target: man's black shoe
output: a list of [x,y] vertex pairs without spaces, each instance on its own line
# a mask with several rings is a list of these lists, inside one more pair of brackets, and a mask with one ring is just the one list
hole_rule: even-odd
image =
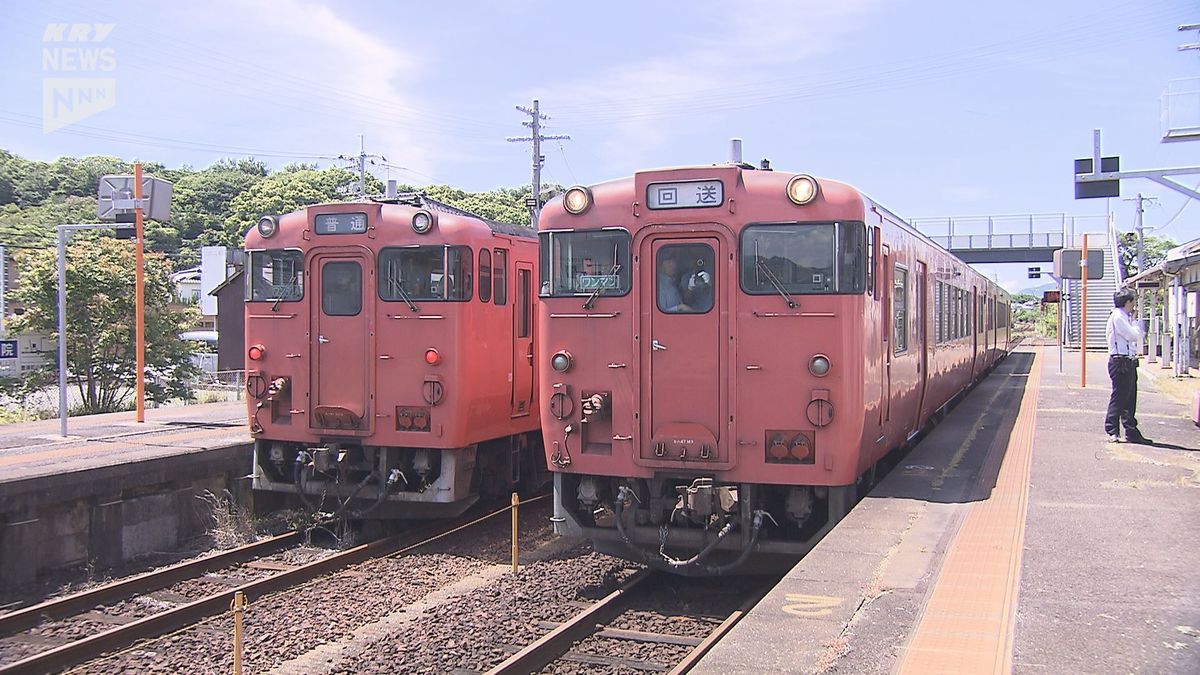
[[1152,444],[1151,440],[1143,436],[1139,431],[1135,430],[1132,432],[1126,432],[1126,438],[1127,442],[1139,444]]

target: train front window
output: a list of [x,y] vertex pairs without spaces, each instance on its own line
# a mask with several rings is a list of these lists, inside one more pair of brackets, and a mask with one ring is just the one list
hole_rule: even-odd
[[826,222],[750,225],[741,235],[740,272],[742,290],[751,295],[788,294],[857,294],[866,291],[866,238],[864,225],[859,222]]
[[381,300],[397,302],[412,301],[469,301],[473,295],[473,257],[471,249],[465,246],[434,246],[391,247],[383,249],[379,255],[378,292]]
[[625,296],[631,288],[631,236],[627,230],[615,228],[602,230],[540,233],[540,266],[541,282],[540,297],[596,296]]
[[322,302],[322,311],[328,316],[355,316],[360,313],[362,306],[362,270],[358,262],[348,261],[326,262],[322,267],[320,291]]
[[303,299],[303,252],[296,250],[260,250],[250,251],[246,274],[246,298],[250,301],[273,302],[294,302]]

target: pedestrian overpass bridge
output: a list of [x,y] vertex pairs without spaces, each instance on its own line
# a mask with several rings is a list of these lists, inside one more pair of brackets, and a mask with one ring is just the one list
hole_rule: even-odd
[[1030,215],[923,218],[912,219],[909,223],[967,263],[1017,263],[1052,262],[1054,251],[1065,247],[1078,248],[1082,243],[1082,233],[1089,232],[1095,235],[1092,245],[1096,247],[1107,246],[1108,221],[1106,216],[1069,216],[1065,214],[1030,214]]

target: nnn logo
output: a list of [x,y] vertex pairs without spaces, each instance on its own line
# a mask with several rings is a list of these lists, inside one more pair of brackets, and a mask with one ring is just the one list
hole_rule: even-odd
[[107,75],[116,70],[115,50],[103,44],[115,28],[115,24],[77,24],[56,23],[47,25],[43,34],[42,62],[43,68],[43,132],[48,133],[75,123],[115,106],[116,79]]

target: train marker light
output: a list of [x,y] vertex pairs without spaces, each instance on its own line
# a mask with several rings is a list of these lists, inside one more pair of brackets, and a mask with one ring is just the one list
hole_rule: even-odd
[[267,215],[260,218],[257,223],[257,229],[260,235],[264,238],[270,238],[278,231],[278,219],[274,216]]
[[573,358],[568,351],[559,351],[552,356],[551,361],[551,365],[554,370],[561,373],[567,372],[573,363]]
[[420,210],[413,214],[411,223],[413,230],[419,234],[427,234],[432,228],[435,221],[433,214],[430,211]]
[[248,350],[248,356],[251,361],[260,361],[265,354],[265,347],[257,344],[251,346]]
[[809,370],[811,374],[817,377],[823,377],[828,374],[831,368],[831,364],[827,356],[821,354],[817,354],[810,359]]
[[424,357],[426,363],[430,365],[439,365],[441,361],[440,353],[436,349],[430,348],[425,352]]
[[563,198],[564,209],[569,213],[575,215],[579,215],[587,211],[592,204],[592,196],[591,192],[588,188],[581,186],[576,186],[567,190]]
[[806,175],[798,175],[791,178],[787,184],[786,190],[788,198],[796,205],[804,205],[813,201],[819,193],[819,189],[817,181],[813,177]]

